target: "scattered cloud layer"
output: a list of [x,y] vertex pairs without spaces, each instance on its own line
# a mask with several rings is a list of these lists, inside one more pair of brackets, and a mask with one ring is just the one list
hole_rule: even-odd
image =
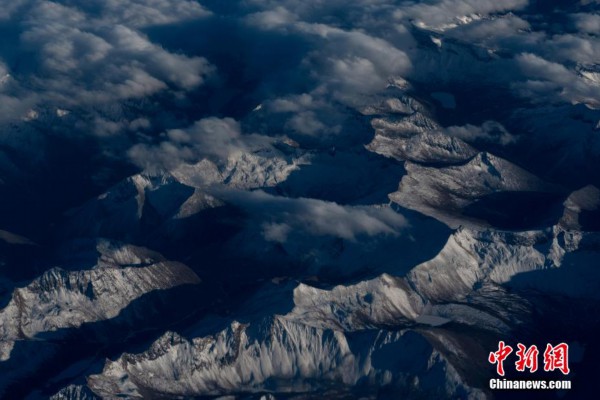
[[[600,18],[597,14],[574,12],[567,16],[576,31],[554,32],[534,17],[529,0],[488,1],[452,0],[434,0],[419,2],[399,2],[391,0],[363,0],[351,3],[342,1],[246,0],[233,2],[227,18],[239,27],[238,34],[260,41],[267,37],[300,38],[306,45],[300,49],[299,62],[285,80],[311,84],[301,92],[285,94],[283,100],[306,94],[322,109],[363,105],[395,79],[460,81],[466,77],[460,69],[474,60],[467,54],[452,53],[449,38],[488,52],[488,60],[480,59],[471,67],[485,70],[491,81],[511,83],[515,93],[527,97],[544,96],[556,101],[597,103],[598,87],[578,74],[575,67],[596,65],[600,44],[597,36]],[[215,42],[185,53],[165,48],[148,37],[147,29],[161,25],[202,24],[222,17],[196,1],[152,0],[117,0],[78,2],[70,0],[24,0],[7,3],[0,14],[0,18],[8,22],[7,40],[0,52],[0,76],[10,75],[0,88],[3,103],[0,121],[21,118],[33,107],[108,108],[122,102],[147,98],[165,92],[181,95],[197,89],[219,73],[219,67],[210,62],[203,53],[214,53],[219,45],[219,23],[201,32],[215,38]],[[331,125],[318,111],[306,106],[290,110],[284,128],[305,135],[327,135],[339,133],[339,120]],[[248,79],[261,81],[263,100],[277,101],[263,89],[276,86],[280,77],[268,75],[268,65],[276,62],[277,54],[267,54],[264,60],[256,60],[256,54],[246,53],[248,63],[264,63],[265,67],[252,71]],[[437,55],[421,45],[423,30],[437,34],[446,65],[431,62]],[[224,50],[236,57],[236,48]],[[241,89],[224,87],[223,92]]]
[[165,91],[190,91],[203,84],[215,69],[205,58],[171,52],[152,42],[140,28],[155,25],[185,21],[208,16],[209,12],[193,1],[149,0],[71,2],[33,1],[14,3],[3,11],[2,18],[10,21],[2,31],[8,38],[0,50],[2,76],[9,75],[1,90],[8,110],[0,114],[0,120],[18,120],[30,109],[56,107],[89,109],[114,107],[121,102],[133,99],[141,99]]
[[[392,87],[417,88],[424,86],[451,93],[452,88],[465,88],[483,93],[504,92],[528,102],[529,106],[583,104],[592,109],[600,108],[600,17],[587,2],[557,5],[565,24],[555,24],[549,14],[539,14],[545,5],[527,0],[428,0],[424,1],[362,0],[351,2],[336,0],[239,0],[221,4],[215,1],[171,0],[93,0],[82,2],[71,0],[23,0],[6,3],[0,12],[3,23],[0,41],[0,124],[56,126],[70,135],[92,136],[122,147],[106,152],[129,156],[136,165],[144,167],[190,162],[208,154],[219,157],[270,137],[288,135],[305,146],[322,148],[366,141],[364,126],[356,123],[356,113]],[[466,140],[513,144],[513,133],[486,121],[487,117],[451,123],[448,133]],[[456,112],[462,112],[459,95]]]

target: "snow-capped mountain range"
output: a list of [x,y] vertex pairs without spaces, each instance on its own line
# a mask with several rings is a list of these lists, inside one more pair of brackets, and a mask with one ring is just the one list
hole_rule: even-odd
[[[600,328],[600,138],[598,43],[600,20],[594,2],[544,2],[513,0],[504,2],[439,0],[407,2],[361,0],[354,4],[284,1],[217,2],[129,0],[123,3],[40,2],[38,11],[26,2],[0,12],[0,20],[16,20],[24,50],[0,53],[0,125],[5,133],[0,149],[0,398],[71,400],[112,399],[315,399],[501,399],[508,395],[490,389],[487,382],[497,374],[487,358],[500,342],[543,345],[560,341],[570,344],[574,390],[560,395],[585,399],[594,384],[591,369],[600,351],[594,340]],[[64,45],[50,42],[43,28],[53,26]],[[45,58],[14,72],[41,53]],[[207,42],[219,37],[223,50]],[[34,158],[38,147],[49,153]],[[77,158],[78,169],[64,160]]]

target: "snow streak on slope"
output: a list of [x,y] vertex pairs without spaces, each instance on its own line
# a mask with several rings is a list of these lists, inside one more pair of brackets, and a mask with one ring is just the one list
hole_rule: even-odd
[[[98,394],[109,397],[117,395],[138,398],[156,395],[181,396],[247,392],[297,392],[346,385],[362,387],[378,386],[406,387],[434,395],[468,393],[471,398],[485,398],[480,391],[471,388],[462,381],[457,372],[437,350],[420,335],[409,331],[392,332],[378,331],[357,335],[348,335],[339,331],[323,330],[275,317],[251,326],[233,322],[230,327],[210,337],[196,338],[189,340],[171,332],[166,333],[145,352],[137,355],[126,354],[114,362],[108,362],[102,374],[91,376],[88,384]],[[393,349],[404,349],[399,352],[389,353]]]

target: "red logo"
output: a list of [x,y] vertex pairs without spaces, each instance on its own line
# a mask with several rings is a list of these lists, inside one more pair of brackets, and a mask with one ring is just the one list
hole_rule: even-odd
[[553,347],[551,344],[547,344],[546,350],[544,352],[544,371],[553,371],[557,369],[561,371],[565,375],[569,374],[570,370],[568,364],[568,345],[565,343],[561,343]]
[[[565,375],[570,373],[568,362],[568,344],[561,343],[555,346],[548,344],[543,354],[544,367],[544,371],[548,372],[558,370]],[[531,373],[538,371],[538,363],[539,351],[536,345],[532,345],[528,347],[520,343],[517,344],[518,349],[514,354],[519,358],[515,363],[516,370],[521,373],[527,370]],[[504,341],[500,341],[498,345],[498,350],[489,354],[488,361],[492,364],[496,364],[496,370],[498,375],[505,376],[504,362],[513,351],[512,346],[506,345]]]
[[529,369],[530,373],[537,371],[538,367],[538,358],[539,352],[536,345],[532,345],[532,346],[528,348],[524,345],[518,342],[518,349],[516,353],[519,359],[515,364],[516,366],[516,370],[524,373],[525,369]]
[[503,341],[499,341],[499,347],[498,351],[490,353],[488,359],[489,362],[493,364],[497,364],[497,372],[500,376],[504,376],[504,370],[503,363],[506,358],[511,354],[513,350],[511,346],[506,345]]

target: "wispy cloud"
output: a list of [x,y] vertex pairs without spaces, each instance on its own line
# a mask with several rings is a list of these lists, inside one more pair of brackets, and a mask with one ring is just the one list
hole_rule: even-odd
[[258,223],[262,223],[264,238],[271,241],[284,242],[292,232],[302,232],[314,235],[334,236],[349,240],[355,240],[362,235],[370,236],[381,235],[397,235],[409,225],[405,218],[388,207],[356,206],[344,206],[331,202],[313,199],[301,198],[294,199],[270,195],[262,191],[246,192],[225,190],[219,192],[219,197],[243,209],[253,216]]

